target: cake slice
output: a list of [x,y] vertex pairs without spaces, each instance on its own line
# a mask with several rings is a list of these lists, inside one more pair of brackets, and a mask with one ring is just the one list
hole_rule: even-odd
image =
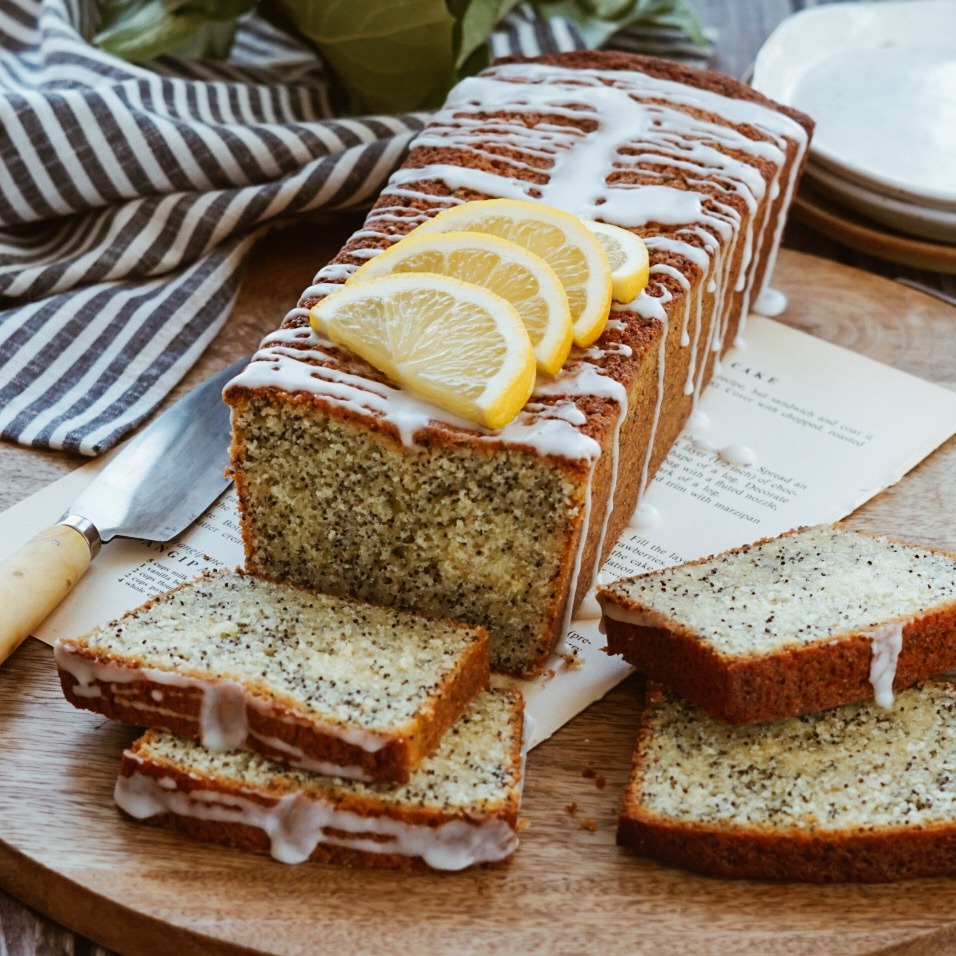
[[[458,85],[411,148],[361,228],[302,294],[278,331],[267,337],[251,364],[224,391],[233,412],[232,460],[249,569],[382,604],[478,624],[489,631],[493,668],[525,677],[539,672],[636,506],[639,495],[674,442],[721,354],[742,331],[743,318],[765,289],[806,153],[812,122],[730,78],[656,59],[609,52],[583,52],[495,65]],[[411,395],[360,359],[309,328],[309,309],[350,277],[361,264],[446,208],[493,196],[542,203],[630,230],[644,238],[650,257],[650,281],[641,296],[614,307],[602,337],[587,349],[576,349],[556,376],[540,375],[533,395],[515,420],[494,432],[469,424]]]
[[283,863],[298,863],[309,859],[381,867],[429,867],[448,870],[509,859],[516,848],[519,807],[523,780],[522,722],[523,700],[516,691],[489,691],[479,694],[406,784],[396,787],[318,775],[272,762],[256,754],[243,751],[217,753],[163,732],[149,731],[125,752],[114,798],[125,815],[200,839],[269,854]]
[[817,714],[746,727],[722,724],[681,698],[651,690],[642,718],[634,761],[619,823],[618,843],[652,858],[716,876],[811,882],[852,881],[877,882],[956,873],[956,685],[928,681],[899,694],[891,711],[877,707],[872,701],[857,702]]
[[487,635],[480,629],[376,607],[237,572],[213,573],[169,592],[82,637],[57,641],[55,656],[64,693],[73,705],[139,726],[160,728],[203,741],[211,750],[249,749],[312,770],[360,779],[404,783],[489,679]]
[[697,561],[615,582],[598,590],[609,652],[620,656],[655,681],[680,694],[722,720],[734,723],[758,722],[810,712],[869,697],[888,707],[894,691],[956,665],[956,556],[880,536],[828,525],[804,528]]

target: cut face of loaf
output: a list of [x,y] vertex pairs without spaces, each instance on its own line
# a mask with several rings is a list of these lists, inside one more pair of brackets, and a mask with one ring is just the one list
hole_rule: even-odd
[[950,683],[928,682],[900,693],[889,711],[867,700],[817,714],[746,727],[724,725],[675,695],[652,691],[642,718],[633,769],[619,822],[618,843],[655,859],[718,876],[807,882],[885,881],[956,873],[956,687]]
[[483,630],[367,605],[236,572],[211,574],[170,592],[78,639],[58,641],[55,655],[65,696],[76,706],[140,726],[160,728],[203,741],[211,749],[249,748],[291,764],[359,779],[404,782],[489,679],[487,635]]
[[956,665],[956,556],[894,540],[831,526],[816,526],[673,568],[619,581],[598,591],[609,648],[650,677],[727,722],[747,723],[806,713],[873,696],[879,704],[890,706],[893,691]]
[[[252,364],[225,389],[235,425],[232,452],[248,566],[273,578],[286,578],[372,601],[479,624],[490,630],[492,667],[522,676],[538,672],[610,550],[712,373],[714,358],[730,345],[768,277],[806,151],[810,122],[731,79],[652,58],[593,52],[502,64],[460,84],[420,137],[359,230],[302,296],[279,331],[265,339]],[[614,310],[600,340],[587,350],[576,350],[556,377],[540,376],[531,399],[513,423],[496,432],[482,431],[408,395],[369,366],[309,329],[308,309],[344,281],[364,262],[446,207],[491,196],[538,201],[630,229],[644,237],[650,253],[650,281],[644,294]]]
[[115,792],[116,803],[128,816],[200,839],[270,854],[283,863],[298,863],[309,859],[383,867],[429,867],[452,870],[509,858],[517,846],[517,826],[522,784],[522,698],[517,692],[489,691],[479,694],[406,784],[398,787],[326,777],[283,766],[244,751],[215,753],[165,733],[150,731],[126,751]]

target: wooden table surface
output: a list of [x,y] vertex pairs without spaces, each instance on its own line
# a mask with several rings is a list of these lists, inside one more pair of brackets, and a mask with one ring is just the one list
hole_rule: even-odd
[[[128,956],[248,952],[310,953],[317,933],[337,952],[386,954],[509,951],[540,954],[584,952],[593,941],[607,954],[726,953],[855,954],[880,952],[933,953],[956,935],[956,880],[936,879],[878,886],[798,886],[708,879],[639,858],[614,846],[616,817],[633,747],[638,687],[628,680],[530,754],[522,817],[529,824],[512,865],[496,870],[410,876],[313,864],[292,868],[245,853],[198,845],[171,834],[120,820],[110,796],[121,749],[132,738],[129,729],[72,708],[61,697],[49,648],[31,638],[0,670],[0,833],[0,884],[52,918],[42,917],[4,897],[0,903],[1,941],[12,954],[99,953],[88,936]],[[790,297],[787,323],[956,390],[956,310],[897,283],[799,252],[783,250],[776,282]],[[851,517],[850,524],[956,550],[956,517],[946,507],[956,496],[956,438]],[[216,369],[247,349],[274,320],[274,305],[308,265],[321,227],[309,226],[273,235],[259,251],[229,331],[194,376]],[[23,496],[44,481],[8,464],[33,457],[4,451],[0,465],[6,495]],[[342,223],[325,231],[324,240],[336,242]],[[74,462],[55,459],[52,471],[66,471]]]
[[[533,753],[525,809],[539,833],[527,836],[521,871],[540,886],[541,905],[524,940],[527,951],[582,951],[609,926],[619,926],[620,948],[601,943],[604,949],[638,952],[638,941],[652,938],[657,920],[667,947],[680,951],[869,953],[893,946],[893,952],[936,953],[956,944],[956,882],[937,880],[887,887],[815,889],[719,884],[626,857],[622,863],[612,845],[614,817],[627,766],[635,689],[629,681]],[[798,255],[783,255],[778,279],[791,296],[800,327],[893,365],[956,389],[956,311],[931,298],[875,276],[906,276],[955,294],[954,277],[897,266],[854,252],[800,225],[790,225],[785,245],[825,257],[811,262]],[[268,238],[257,250],[232,321],[177,390],[177,394],[254,347],[355,224],[342,218]],[[951,442],[905,479],[852,517],[854,526],[902,534],[956,550],[956,523],[950,503],[956,498],[956,442]],[[732,74],[743,74],[766,35],[801,0],[695,0],[703,20],[719,29],[716,63]],[[108,951],[0,890],[0,955],[25,956],[63,954],[104,956]],[[0,510],[12,504],[83,463],[80,458],[0,444]],[[575,906],[579,892],[588,905],[595,903],[594,883],[606,883],[607,907],[580,914],[578,937],[550,938],[544,914],[551,905],[556,914]],[[31,639],[13,660],[18,680],[36,680],[49,652]],[[557,844],[576,863],[572,872],[536,874],[542,842]],[[872,322],[852,307],[813,312],[812,297],[835,289],[838,303],[858,301],[861,286],[867,306],[878,313]],[[673,929],[682,920],[713,923],[713,932],[698,950]],[[654,904],[637,913],[624,904],[629,899],[648,900],[648,882]],[[581,769],[595,766],[607,786],[601,791]],[[42,899],[29,895],[45,912],[63,912],[54,899]],[[476,914],[477,925],[500,926],[502,915]],[[501,877],[478,881],[493,898]],[[477,929],[475,948],[495,948]],[[610,877],[595,867],[612,858]],[[575,818],[564,810],[573,801],[581,808]],[[70,923],[85,926],[84,914],[73,913]],[[365,949],[364,941],[352,936],[351,949]],[[343,888],[358,884],[347,874],[341,878]],[[594,831],[581,827],[584,818],[598,824]],[[768,918],[774,911],[787,912],[784,921]],[[835,264],[844,263],[865,271],[862,275]],[[193,881],[186,892],[203,892]],[[628,911],[628,923],[620,925],[622,911]],[[348,952],[350,936],[339,937]],[[0,681],[13,679],[5,668]]]

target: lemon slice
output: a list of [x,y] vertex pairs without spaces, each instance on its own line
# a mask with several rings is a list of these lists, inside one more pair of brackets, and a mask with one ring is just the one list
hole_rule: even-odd
[[347,282],[351,284],[381,275],[425,272],[452,276],[484,287],[506,299],[514,306],[528,331],[539,369],[551,374],[557,373],[567,358],[572,342],[572,322],[566,293],[554,270],[542,259],[521,246],[492,235],[475,232],[453,232],[434,235],[410,235],[362,265]]
[[535,380],[535,358],[528,333],[514,307],[500,296],[484,288],[451,277],[422,273],[389,275],[346,286],[323,299],[309,312],[313,328],[354,352],[408,390],[457,415],[496,430],[513,419],[530,396]]
[[642,239],[633,233],[620,227],[600,222],[588,221],[587,226],[603,246],[608,257],[611,272],[612,290],[612,298],[619,302],[630,302],[640,294],[646,286],[649,278],[649,259],[647,249]]
[[462,230],[489,233],[523,246],[542,258],[552,267],[565,288],[571,312],[574,344],[588,346],[599,337],[607,321],[611,299],[610,268],[602,245],[579,218],[561,210],[543,204],[509,199],[493,199],[470,202],[446,209],[417,227],[410,236]]

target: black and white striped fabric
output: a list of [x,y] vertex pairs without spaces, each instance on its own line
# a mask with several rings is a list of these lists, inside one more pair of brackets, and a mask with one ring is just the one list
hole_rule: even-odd
[[[371,202],[427,117],[423,114],[333,119],[326,78],[316,56],[253,15],[243,20],[228,63],[196,63],[165,56],[144,67],[118,60],[86,42],[96,28],[94,0],[2,0],[0,14],[0,436],[23,444],[93,455],[111,446],[149,414],[187,371],[230,315],[248,252],[260,231],[302,214],[362,207]],[[493,37],[493,54],[554,52],[582,47],[582,38],[570,22],[538,20],[519,7]]]

